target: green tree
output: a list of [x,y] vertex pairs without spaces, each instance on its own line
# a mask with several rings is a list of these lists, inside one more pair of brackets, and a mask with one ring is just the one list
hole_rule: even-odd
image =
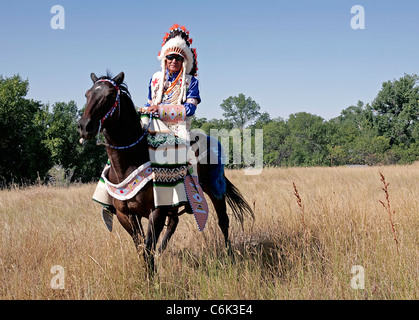
[[210,120],[201,126],[201,129],[207,133],[209,135],[211,135],[211,130],[223,130],[221,129],[231,130],[233,127],[233,123],[229,122],[231,121],[220,119],[212,119]]
[[235,128],[244,129],[246,124],[251,123],[260,115],[260,106],[250,97],[246,98],[245,94],[240,94],[235,97],[231,96],[222,102],[221,107],[224,111],[223,115],[225,119],[233,124]]
[[196,116],[194,116],[193,118],[192,116],[191,126],[191,130],[197,128],[199,128],[200,129],[204,124],[208,122],[207,118],[203,117],[204,118],[200,118]]
[[260,113],[256,120],[254,124],[250,126],[253,129],[259,129],[263,128],[264,125],[267,124],[272,121],[272,120],[268,112],[262,112],[264,113]]
[[324,165],[326,160],[327,154],[326,127],[324,123],[324,119],[319,116],[304,112],[293,114],[292,113],[286,123],[286,127],[289,133],[289,135],[285,138],[284,143],[291,152],[288,160],[288,164],[293,166],[304,165]]
[[[77,116],[78,112],[76,103],[73,101],[68,102],[70,103],[58,102],[54,103],[52,107],[52,113],[49,113],[49,117],[47,121],[46,139],[44,141],[45,144],[51,152],[52,159],[55,165],[60,165],[67,169],[74,169],[78,163],[78,153],[77,146],[79,138],[77,131]],[[49,106],[47,105],[45,110],[49,111]]]
[[21,79],[20,75],[15,75],[7,79],[0,76],[0,179],[3,184],[32,182],[39,178],[43,178],[49,168],[51,163],[48,151],[42,143],[45,133],[45,129],[39,119],[42,118],[42,106],[40,102],[25,98],[29,89],[29,81]]
[[47,115],[45,120],[46,126],[46,137],[43,143],[48,147],[54,165],[60,167],[72,181],[78,180],[83,182],[87,182],[98,179],[107,160],[107,156],[105,147],[96,145],[94,140],[85,142],[83,146],[79,144],[80,137],[77,130],[77,123],[78,119],[81,115],[82,111],[78,111],[76,103],[73,100],[67,103],[61,102],[56,102],[52,107],[52,111],[50,114],[48,104],[45,108]]
[[366,164],[366,158],[369,154],[368,146],[371,144],[371,141],[376,135],[372,129],[371,120],[370,121],[372,115],[368,108],[362,101],[358,101],[356,106],[352,105],[343,110],[337,118],[332,119],[327,122],[328,159],[331,165],[358,164]]
[[419,79],[418,75],[410,75],[406,74],[398,80],[384,82],[380,91],[374,100],[371,105],[371,110],[374,114],[373,123],[378,135],[384,136],[390,138],[390,145],[397,144],[404,144],[408,146],[415,141],[412,135],[415,126],[419,119],[419,87],[417,86]]
[[264,124],[262,128],[263,129],[264,145],[264,164],[277,166],[280,165],[285,165],[291,154],[292,150],[288,145],[285,145],[285,139],[289,134],[286,126],[286,122],[280,118],[276,118]]

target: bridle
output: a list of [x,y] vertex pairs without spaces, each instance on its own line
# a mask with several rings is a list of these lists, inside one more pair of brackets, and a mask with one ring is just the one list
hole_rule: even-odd
[[[133,143],[127,146],[119,147],[111,145],[107,143],[103,142],[100,141],[100,134],[102,126],[104,122],[108,117],[112,116],[117,108],[118,108],[118,117],[119,119],[120,111],[120,90],[118,86],[113,80],[109,79],[101,79],[97,81],[96,80],[95,84],[101,82],[108,82],[112,84],[116,90],[117,91],[117,95],[115,101],[115,102],[110,109],[105,115],[101,120],[100,118],[98,131],[96,144],[99,145],[104,145],[107,147],[109,147],[117,150],[130,148],[134,146],[140,142],[146,135],[151,124],[151,119],[150,120],[148,126],[139,139]],[[153,115],[150,115],[152,119]]]
[[101,79],[95,82],[97,83],[94,84],[101,82],[108,82],[112,84],[116,90],[117,92],[117,94],[115,102],[112,106],[111,108],[100,121],[99,131],[104,121],[110,116],[112,116],[117,107],[118,107],[120,113],[120,90],[118,86],[113,80],[107,79]]

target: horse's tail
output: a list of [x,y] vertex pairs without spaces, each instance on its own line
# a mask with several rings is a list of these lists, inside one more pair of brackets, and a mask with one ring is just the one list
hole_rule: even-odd
[[[208,156],[210,160],[210,171],[211,181],[210,188],[212,193],[217,199],[221,199],[225,196],[227,203],[232,210],[234,217],[239,220],[243,227],[244,217],[250,217],[254,220],[254,213],[253,211],[240,192],[224,175],[224,164],[225,162],[223,149],[221,143],[213,137],[207,136]],[[211,163],[211,159],[216,159],[216,163]]]
[[252,209],[242,195],[238,189],[224,176],[226,184],[226,191],[225,196],[228,204],[232,210],[234,217],[239,220],[243,227],[244,218],[247,217],[254,219],[254,213]]

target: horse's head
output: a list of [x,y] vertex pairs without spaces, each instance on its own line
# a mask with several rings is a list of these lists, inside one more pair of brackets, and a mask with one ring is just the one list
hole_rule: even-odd
[[81,137],[88,140],[93,138],[99,132],[99,127],[103,125],[106,119],[111,116],[119,104],[119,87],[122,83],[124,79],[124,73],[122,72],[112,79],[104,77],[98,79],[94,73],[91,73],[91,78],[93,82],[93,86],[87,91],[85,95],[87,99],[86,107],[84,112],[78,123],[78,130]]

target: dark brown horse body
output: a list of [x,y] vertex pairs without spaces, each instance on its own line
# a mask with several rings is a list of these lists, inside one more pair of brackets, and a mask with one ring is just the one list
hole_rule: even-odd
[[[79,122],[79,133],[83,139],[93,139],[101,130],[105,138],[107,146],[107,151],[111,164],[108,178],[111,183],[119,184],[141,165],[149,161],[148,144],[140,122],[140,116],[136,111],[127,89],[122,83],[124,76],[122,72],[113,78],[105,77],[98,79],[92,72],[91,77],[94,84],[86,93],[87,102],[85,111]],[[179,220],[179,215],[185,212],[192,213],[191,209],[188,205],[179,213],[179,207],[163,208],[155,208],[154,204],[152,180],[150,181],[132,199],[124,201],[113,199],[113,202],[118,220],[132,237],[138,251],[143,238],[145,243],[144,257],[151,272],[155,269],[153,255],[158,239],[167,219],[167,229],[159,249],[164,250],[170,238],[175,231]],[[232,209],[234,215],[242,222],[245,215],[253,216],[253,212],[240,193],[222,173],[222,178],[225,179],[226,191],[222,196],[215,194],[211,184],[213,177],[210,172],[216,167],[211,164],[198,164],[199,180],[204,191],[211,199],[218,217],[218,223],[223,234],[226,244],[230,250],[228,235],[229,221],[226,209],[226,199]],[[141,217],[149,219],[147,234],[144,233],[141,223]],[[120,88],[119,96],[115,85]]]

